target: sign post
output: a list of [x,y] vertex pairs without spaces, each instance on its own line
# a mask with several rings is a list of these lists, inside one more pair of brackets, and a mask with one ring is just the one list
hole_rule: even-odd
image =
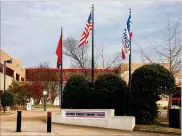
[[51,112],[47,112],[47,132],[51,132],[51,123],[52,113]]
[[23,111],[17,111],[17,123],[16,132],[21,132],[21,117],[22,119],[21,112]]

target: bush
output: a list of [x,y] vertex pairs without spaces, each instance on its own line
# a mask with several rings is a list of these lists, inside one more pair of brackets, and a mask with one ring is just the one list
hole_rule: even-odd
[[92,96],[93,100],[93,108],[104,109],[115,109],[115,115],[124,115],[125,109],[126,96],[127,86],[126,82],[119,77],[118,75],[109,73],[110,74],[103,74],[97,77],[96,82],[95,80],[95,85]]
[[162,66],[158,64],[148,64],[150,65],[145,65],[135,70],[133,74],[132,75],[131,86],[132,84],[133,98],[132,113],[136,118],[136,123],[139,124],[149,124],[153,122],[154,122],[158,115],[158,108],[156,102],[157,101],[160,99],[159,96],[160,95],[167,92],[175,87],[175,80],[171,73],[166,69]]
[[70,76],[70,77],[64,89],[63,96],[63,108],[67,108],[78,109],[88,108],[89,102],[89,93],[90,95],[89,88],[89,84],[85,76],[81,74],[77,74]]
[[[3,108],[4,106],[4,110],[6,107],[7,106],[13,106],[14,104],[14,97],[12,93],[8,91],[5,91],[1,97],[1,103]],[[5,112],[5,110],[3,111]]]
[[14,97],[14,103],[17,105],[26,105],[27,100],[29,97],[30,90],[30,86],[26,83],[24,82],[20,82],[13,80],[11,84],[8,88],[8,91],[13,93]]
[[20,105],[25,105],[27,101],[27,97],[22,93],[21,92],[18,92],[14,93],[14,100],[15,104]]

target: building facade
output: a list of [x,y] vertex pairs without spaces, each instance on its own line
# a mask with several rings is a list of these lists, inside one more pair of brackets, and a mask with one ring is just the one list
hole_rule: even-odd
[[[7,90],[7,89],[12,82],[12,80],[20,81],[20,82],[25,80],[25,70],[22,66],[22,64],[21,59],[17,59],[12,57],[2,50],[0,50],[0,92],[1,94],[4,90],[4,80],[5,82],[5,90]],[[10,63],[6,62],[9,60],[13,61]],[[6,69],[4,65],[4,64],[6,63]],[[5,79],[4,77],[5,74]]]

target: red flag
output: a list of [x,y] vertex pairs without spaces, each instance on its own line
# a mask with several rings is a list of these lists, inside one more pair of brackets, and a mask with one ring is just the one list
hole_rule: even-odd
[[59,66],[62,65],[62,34],[60,37],[56,51],[56,54],[58,58],[57,59],[57,67],[59,70]]

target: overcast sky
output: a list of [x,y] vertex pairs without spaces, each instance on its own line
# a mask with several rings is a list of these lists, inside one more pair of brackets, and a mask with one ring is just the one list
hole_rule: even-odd
[[[55,52],[60,34],[60,29],[63,25],[63,38],[65,39],[69,36],[73,37],[77,40],[79,40],[85,26],[92,4],[94,4],[95,10],[95,47],[100,48],[102,42],[104,43],[107,60],[115,54],[115,52],[121,51],[121,41],[123,32],[129,13],[128,9],[132,8],[132,19],[133,41],[138,44],[143,46],[146,52],[150,54],[151,50],[148,40],[155,41],[156,37],[154,37],[160,33],[157,26],[161,26],[161,21],[167,21],[167,15],[170,13],[172,21],[175,22],[181,18],[181,1],[144,1],[146,2],[139,1],[135,2],[135,1],[126,2],[117,0],[61,0],[52,0],[50,1],[34,1],[30,2],[26,1],[5,1],[1,2],[1,49],[8,53],[11,56],[17,58],[21,58],[23,63],[23,67],[28,67],[36,65],[44,61],[48,61],[52,67],[56,67],[56,57]],[[134,43],[132,43],[132,61],[137,63],[141,61],[138,49]],[[70,67],[71,58],[63,56],[63,67],[66,68]],[[89,44],[91,44],[91,35],[89,39]],[[127,58],[124,62],[128,62]]]

